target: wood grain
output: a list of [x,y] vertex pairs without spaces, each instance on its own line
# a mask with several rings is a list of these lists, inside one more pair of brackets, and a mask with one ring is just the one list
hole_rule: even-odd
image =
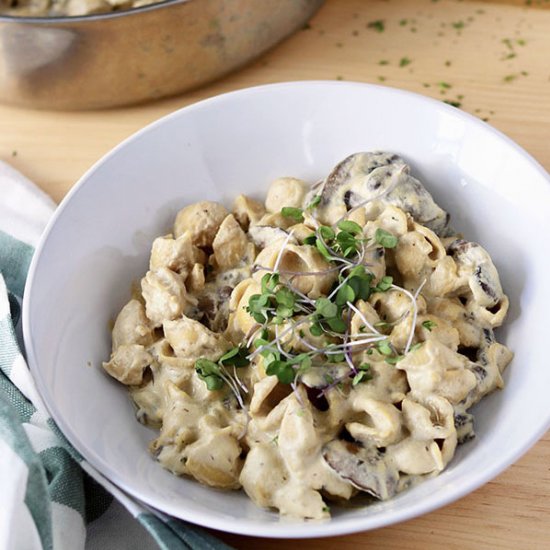
[[[181,96],[135,107],[98,112],[51,113],[0,107],[0,158],[13,164],[59,201],[88,167],[124,138],[150,122],[181,107],[213,95],[253,85],[289,80],[340,79],[381,83],[460,103],[463,109],[483,119],[510,136],[550,170],[550,1],[532,0],[530,7],[522,0],[453,1],[447,0],[330,0],[307,27],[252,64],[221,81]],[[311,548],[438,549],[550,549],[550,437],[548,433],[530,452],[498,478],[458,502],[420,518],[380,530],[331,539],[281,542],[220,534],[222,538],[239,549]],[[368,24],[383,20],[383,33]]]

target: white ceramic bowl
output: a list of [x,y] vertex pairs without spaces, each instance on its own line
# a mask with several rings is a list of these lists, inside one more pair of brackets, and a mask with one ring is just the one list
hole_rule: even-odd
[[[89,462],[120,487],[158,509],[191,522],[236,533],[275,537],[307,537],[333,535],[376,528],[417,516],[455,500],[482,485],[519,458],[550,426],[549,394],[550,376],[543,327],[547,327],[550,303],[549,264],[544,236],[550,234],[550,177],[529,155],[500,133],[475,118],[435,100],[389,88],[354,83],[299,82],[248,89],[209,99],[163,118],[124,142],[89,170],[63,201],[46,231],[32,264],[24,301],[24,331],[29,363],[45,402],[65,435]],[[110,354],[109,322],[129,297],[130,284],[145,272],[152,239],[168,230],[176,212],[184,205],[204,198],[230,202],[239,191],[261,197],[271,179],[284,174],[315,181],[349,153],[376,149],[390,150],[403,155],[442,206],[452,213],[455,227],[484,245],[492,254],[511,302],[509,318],[498,336],[517,353],[505,376],[507,388],[491,395],[475,408],[477,439],[460,447],[446,472],[386,502],[363,508],[337,510],[331,522],[282,522],[275,513],[256,508],[242,492],[225,493],[204,487],[193,480],[173,477],[151,458],[146,448],[154,433],[137,422],[125,388],[104,374],[98,365]]]

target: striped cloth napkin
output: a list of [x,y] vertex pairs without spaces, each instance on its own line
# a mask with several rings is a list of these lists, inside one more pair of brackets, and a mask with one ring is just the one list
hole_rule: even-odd
[[190,549],[223,550],[230,548],[200,529],[151,509],[122,492],[91,467],[66,440],[48,413],[38,393],[25,361],[20,328],[21,304],[28,267],[40,235],[55,207],[53,201],[19,173],[0,161],[0,550],[79,550],[104,550],[127,548],[142,550],[161,548],[169,550]]

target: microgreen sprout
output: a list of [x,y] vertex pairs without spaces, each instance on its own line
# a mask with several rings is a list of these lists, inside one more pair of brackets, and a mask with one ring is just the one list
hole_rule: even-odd
[[375,241],[379,244],[385,248],[396,248],[398,241],[397,237],[396,237],[387,231],[381,228],[377,228],[375,235]]
[[291,207],[283,207],[281,210],[281,214],[285,217],[290,218],[297,223],[304,222],[303,210],[301,208]]
[[433,321],[429,320],[425,320],[427,321],[422,322],[422,326],[426,329],[431,332],[433,328],[437,327],[437,323]]
[[200,379],[204,381],[208,390],[213,391],[220,390],[224,385],[224,381],[220,375],[221,369],[220,365],[210,360],[204,358],[200,358],[195,363],[195,369]]
[[[250,362],[247,356],[249,352],[248,348],[237,346],[229,350],[219,358],[217,362],[204,358],[197,359],[195,363],[195,370],[199,378],[204,381],[206,386],[209,391],[218,391],[223,389],[227,385],[234,395],[241,408],[245,412],[248,423],[249,415],[240,391],[248,394],[248,389],[245,384],[241,381],[237,373],[237,368],[248,366]],[[232,373],[227,369],[232,366]]]
[[366,240],[362,235],[362,229],[360,225],[350,220],[341,220],[336,224],[337,232],[331,227],[324,225],[320,225],[315,231],[304,239],[304,244],[315,246],[321,255],[328,261],[342,263],[351,266],[356,265],[348,260],[356,257],[362,249]]
[[393,354],[393,351],[387,339],[383,339],[385,340],[380,340],[376,345],[377,349],[381,354],[386,355],[388,356]]
[[310,203],[306,206],[306,210],[308,211],[312,211],[314,209],[320,204],[321,200],[321,195],[315,195],[312,199]]
[[416,322],[418,311],[417,303],[416,303],[418,295],[426,282],[426,278],[418,288],[414,295],[406,289],[392,284],[391,288],[397,291],[403,292],[411,300],[412,310],[412,316],[411,327],[406,345],[404,350],[404,354],[408,353],[411,347],[412,341],[413,340],[416,326]]
[[371,367],[369,363],[364,363],[359,366],[357,374],[355,374],[352,380],[352,386],[354,387],[360,383],[372,380],[373,376],[370,371]]
[[385,292],[390,289],[393,285],[393,278],[390,276],[383,276],[373,290],[379,292]]
[[[418,311],[416,301],[425,280],[414,293],[396,285],[391,275],[376,277],[365,261],[366,251],[380,253],[382,249],[394,249],[399,241],[397,236],[379,227],[371,238],[366,237],[362,226],[348,217],[354,210],[392,191],[400,178],[401,172],[396,170],[389,185],[377,195],[353,207],[332,225],[324,225],[312,212],[321,202],[321,194],[315,195],[304,208],[286,206],[281,209],[281,215],[296,223],[304,223],[311,228],[311,233],[302,240],[304,245],[314,247],[329,265],[326,269],[306,272],[279,269],[293,232],[289,231],[281,245],[274,262],[269,266],[254,265],[254,272],[265,271],[259,282],[259,290],[250,296],[244,308],[255,322],[243,339],[246,344],[229,349],[216,362],[202,357],[195,362],[195,370],[210,392],[230,388],[249,419],[243,396],[249,393],[247,375],[239,377],[238,370],[251,364],[256,368],[263,368],[267,376],[275,376],[280,384],[290,385],[302,407],[303,391],[299,388],[311,370],[322,368],[321,375],[326,382],[320,394],[336,389],[344,394],[360,384],[367,383],[376,375],[370,364],[374,361],[395,365],[421,344],[412,345]],[[391,291],[401,291],[411,299],[411,308],[395,320],[373,320],[364,303],[375,293],[384,293]],[[328,291],[321,295],[307,292],[294,280],[316,276],[330,278],[334,281]],[[408,316],[412,317],[410,332],[404,349],[398,348],[390,341],[391,329]],[[432,321],[423,321],[422,326],[430,331],[438,324]],[[370,363],[362,362],[368,354]]]

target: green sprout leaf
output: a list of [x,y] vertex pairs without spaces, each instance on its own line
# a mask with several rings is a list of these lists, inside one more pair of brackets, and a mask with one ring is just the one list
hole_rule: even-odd
[[264,358],[264,364],[266,367],[273,362],[279,360],[280,356],[279,352],[273,349],[269,349],[271,350],[266,350],[261,354]]
[[327,226],[320,226],[318,230],[321,236],[325,241],[329,241],[335,238],[335,234],[334,230],[331,227]]
[[220,370],[219,365],[212,361],[205,358],[201,358],[195,361],[195,369],[199,375],[203,375],[204,376],[214,374],[219,374]]
[[355,300],[356,294],[353,288],[348,284],[344,284],[338,291],[336,295],[335,301],[337,305],[341,306],[345,304],[349,301],[349,302],[353,303]]
[[308,210],[312,210],[318,206],[321,201],[321,195],[318,195],[314,196],[310,203],[307,205],[306,209]]
[[381,354],[386,355],[388,356],[393,354],[393,351],[387,339],[385,339],[377,342],[376,346],[378,350]]
[[360,225],[350,220],[343,220],[338,222],[337,226],[341,231],[346,232],[352,235],[358,235],[362,233],[362,229]]
[[275,294],[275,300],[279,306],[284,306],[288,308],[293,309],[296,302],[296,297],[294,293],[286,287],[281,287]]
[[223,355],[220,358],[218,362],[225,366],[230,366],[241,367],[248,366],[250,362],[247,358],[249,351],[248,349],[244,347],[239,346],[233,348]]
[[261,324],[265,324],[267,321],[267,317],[261,313],[251,313],[252,316],[257,323]]
[[299,356],[295,357],[293,361],[297,362],[293,364],[298,364],[299,366],[298,370],[296,372],[297,376],[300,376],[308,371],[312,366],[312,362],[310,357],[305,355],[303,356]]
[[271,343],[266,339],[260,338],[256,338],[258,339],[254,340],[254,346],[257,348],[259,348],[263,346],[267,346]]
[[291,207],[283,207],[281,210],[281,214],[285,217],[290,218],[299,223],[304,221],[303,211],[301,208]]
[[202,378],[204,381],[209,391],[214,391],[221,390],[224,385],[224,381],[219,377],[214,375],[210,375]]
[[351,269],[350,273],[350,277],[356,276],[363,277],[367,275],[365,268],[363,265],[358,265]]
[[276,316],[281,318],[283,319],[287,319],[293,316],[294,312],[294,310],[292,307],[288,307],[283,305],[279,305],[276,309]]
[[269,364],[269,365],[266,369],[266,374],[271,375],[275,375],[281,383],[286,384],[290,384],[294,379],[296,375],[296,372],[293,368],[288,362],[280,360],[275,360]]
[[366,300],[369,298],[371,291],[370,285],[372,280],[372,275],[368,274],[361,275],[363,276],[358,275],[351,277],[348,282],[349,285],[353,290],[357,299]]
[[345,354],[343,353],[335,353],[327,355],[327,356],[330,362],[335,364],[344,362],[345,360]]
[[346,332],[347,326],[345,322],[341,319],[336,317],[332,317],[334,318],[327,319],[326,322],[332,331],[338,333],[342,334]]
[[315,246],[317,241],[317,237],[315,233],[312,233],[304,238],[303,243],[307,245],[311,245]]
[[324,244],[318,239],[317,238],[315,243],[318,250],[324,258],[330,261],[332,257],[330,253]]
[[385,292],[390,289],[393,283],[393,278],[390,276],[385,276],[380,279],[380,280],[374,289],[374,291],[381,292]]
[[320,324],[319,323],[315,323],[311,325],[310,329],[309,329],[311,334],[316,337],[318,337],[322,335],[323,334],[323,330]]
[[431,332],[433,328],[437,327],[438,326],[436,322],[429,320],[425,320],[427,321],[422,322],[422,326],[426,329]]
[[214,391],[219,390],[224,386],[224,382],[220,375],[221,370],[219,365],[210,360],[204,358],[200,358],[195,363],[195,369],[200,379],[204,381],[209,391]]
[[341,251],[344,257],[350,257],[357,253],[360,244],[358,240],[350,233],[344,231],[340,231],[336,237],[336,244],[335,248]]
[[261,313],[264,308],[268,305],[269,301],[269,297],[265,294],[255,294],[250,296],[247,310],[251,313]]
[[[276,273],[268,273],[262,277],[261,283],[262,289],[262,293],[265,294],[274,291],[279,283],[279,275]],[[267,301],[267,296],[266,299]]]
[[338,308],[336,304],[331,302],[328,298],[318,298],[315,303],[316,312],[321,316],[326,319],[331,318],[336,316],[338,312]]
[[358,385],[359,383],[364,382],[371,380],[372,380],[372,376],[368,370],[360,370],[354,377],[352,381],[352,386],[354,387]]
[[382,228],[378,228],[375,233],[375,240],[377,243],[385,248],[395,248],[398,242],[398,238]]

